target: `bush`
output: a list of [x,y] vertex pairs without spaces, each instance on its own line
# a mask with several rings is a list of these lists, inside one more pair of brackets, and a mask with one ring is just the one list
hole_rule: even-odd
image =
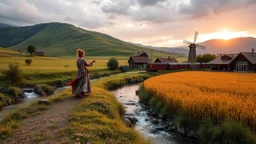
[[32,61],[32,59],[25,59],[25,63],[28,65],[30,65]]
[[9,87],[8,90],[8,94],[14,98],[14,100],[19,100],[24,97],[24,91],[21,89],[17,87]]
[[4,94],[0,93],[0,110],[5,106],[8,104],[8,99]]
[[112,70],[116,70],[117,69],[119,64],[116,58],[110,58],[108,62],[107,63],[107,67],[111,68],[109,69]]
[[5,75],[6,75],[7,79],[11,81],[13,83],[19,82],[22,81],[23,77],[22,71],[19,67],[19,63],[15,61],[16,62],[10,62],[8,66],[9,68],[10,69],[2,70],[1,69],[1,73]]
[[121,66],[120,65],[119,70],[123,72],[127,72],[130,68],[129,66]]
[[210,61],[211,61],[216,58],[216,55],[212,54],[204,54],[202,55],[198,55],[196,59],[197,62],[201,62],[206,63]]
[[50,95],[55,91],[55,87],[44,84],[37,84],[34,89],[34,91],[38,94],[42,96],[46,96]]

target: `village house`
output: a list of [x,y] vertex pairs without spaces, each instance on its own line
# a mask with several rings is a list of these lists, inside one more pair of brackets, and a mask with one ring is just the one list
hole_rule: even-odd
[[211,61],[206,64],[213,70],[228,71],[246,72],[256,72],[256,54],[254,51],[254,49],[253,48],[251,52],[241,52],[238,54],[226,54],[222,55]]
[[34,55],[37,56],[44,56],[44,52],[40,51],[35,51]]
[[138,52],[135,56],[131,56],[128,61],[129,65],[129,67],[134,68],[146,68],[147,64],[149,61],[148,56],[145,52],[141,51],[141,53],[139,50]]
[[178,61],[174,58],[170,58],[170,56],[167,57],[169,58],[158,58],[153,62],[158,63],[178,63]]

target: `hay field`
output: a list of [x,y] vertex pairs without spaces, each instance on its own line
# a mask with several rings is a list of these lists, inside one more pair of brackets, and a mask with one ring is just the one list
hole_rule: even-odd
[[199,121],[205,118],[210,117],[216,124],[226,119],[230,120],[234,120],[242,123],[250,127],[256,131],[256,73],[235,73],[213,72],[178,72],[180,73],[175,73],[163,75],[155,77],[149,79],[144,82],[144,87],[146,91],[155,96],[161,99],[167,103],[170,107],[173,112],[181,110],[185,113],[188,118],[195,121]]

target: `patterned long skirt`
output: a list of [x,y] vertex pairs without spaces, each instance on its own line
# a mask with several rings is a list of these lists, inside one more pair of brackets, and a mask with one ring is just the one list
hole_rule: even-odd
[[85,75],[77,79],[72,86],[72,93],[75,94],[91,93],[91,84],[89,75],[86,73]]

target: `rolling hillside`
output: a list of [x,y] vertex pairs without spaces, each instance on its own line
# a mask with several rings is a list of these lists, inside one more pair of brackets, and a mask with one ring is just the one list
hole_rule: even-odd
[[[16,27],[0,28],[0,46],[5,47],[9,47],[15,50],[21,50],[22,52],[26,52],[26,47],[31,44],[35,45],[38,50],[45,52],[45,56],[68,56],[76,54],[76,49],[79,48],[85,49],[88,52],[87,55],[92,56],[130,56],[135,54],[139,51],[144,50],[150,54],[150,50],[124,42],[108,35],[96,32],[85,30],[74,26],[69,24],[59,23],[47,23],[45,24],[39,24],[34,26],[20,27]],[[154,50],[153,53],[154,56],[160,56],[167,57],[167,53]],[[173,55],[174,57],[178,55]]]
[[241,38],[236,38],[228,40],[214,39],[206,41],[202,43],[201,44],[206,46],[207,48],[205,52],[210,53],[215,53],[213,54],[220,53],[231,53],[248,52],[252,52],[250,51],[254,48],[256,51],[256,38],[250,37],[239,37]]

